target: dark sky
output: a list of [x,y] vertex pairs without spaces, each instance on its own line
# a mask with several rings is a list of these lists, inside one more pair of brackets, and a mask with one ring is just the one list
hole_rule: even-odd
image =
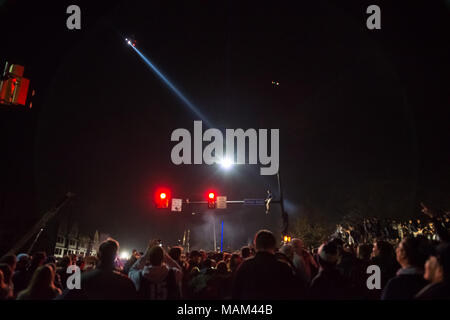
[[[368,214],[405,217],[418,214],[418,203],[425,200],[441,207],[448,203],[450,150],[449,109],[449,1],[437,1],[415,4],[404,1],[311,1],[299,4],[275,1],[195,1],[180,2],[152,1],[79,1],[51,3],[8,1],[1,8],[1,39],[0,62],[10,61],[24,65],[26,75],[37,92],[31,110],[1,109],[2,139],[2,215],[16,218],[17,231],[24,229],[66,191],[71,190],[79,196],[62,212],[83,225],[109,233],[118,239],[124,248],[143,248],[148,237],[158,237],[171,244],[181,237],[184,229],[191,228],[194,246],[205,247],[211,244],[211,213],[198,206],[177,215],[154,209],[152,204],[153,190],[159,186],[169,186],[175,196],[200,200],[209,187],[231,199],[263,198],[268,187],[277,190],[276,176],[259,176],[259,165],[236,167],[226,174],[213,165],[174,166],[170,160],[170,133],[177,128],[186,128],[192,132],[196,117],[124,42],[124,36],[134,36],[139,49],[197,106],[216,128],[280,128],[280,171],[290,220],[303,214],[322,215],[334,221],[347,212],[353,202],[364,203],[375,202]],[[263,227],[280,232],[280,210],[276,207],[266,217],[263,208],[235,206],[219,214],[216,220],[225,220],[225,246],[237,247],[249,241],[256,230]],[[79,4],[82,11],[82,31],[68,31],[65,26],[65,8],[70,4]],[[382,30],[366,29],[366,9],[369,4],[379,4],[382,12]],[[273,87],[271,81],[279,81],[279,87]]]

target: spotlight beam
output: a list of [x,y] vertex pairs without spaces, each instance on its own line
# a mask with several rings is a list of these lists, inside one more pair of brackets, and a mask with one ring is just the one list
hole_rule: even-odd
[[191,111],[195,113],[195,115],[201,119],[207,126],[211,127],[210,123],[197,107],[190,102],[172,83],[168,78],[161,73],[151,61],[134,46],[130,46],[141,58],[150,69],[169,87],[178,97],[184,104],[188,106]]

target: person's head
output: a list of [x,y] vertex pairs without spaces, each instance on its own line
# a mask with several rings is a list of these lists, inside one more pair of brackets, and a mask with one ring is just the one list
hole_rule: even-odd
[[268,252],[273,254],[275,252],[276,246],[276,240],[272,232],[268,230],[261,230],[256,233],[254,241],[255,247],[257,252]]
[[361,260],[369,260],[372,252],[372,245],[370,244],[360,244],[357,249],[357,258]]
[[4,263],[0,263],[0,270],[3,272],[4,282],[9,285],[12,281],[12,278],[13,272],[11,268],[8,264]]
[[415,267],[423,269],[425,262],[430,254],[429,247],[428,239],[424,237],[405,237],[399,244],[396,250],[396,258],[398,262],[402,268],[410,267]]
[[100,263],[103,267],[107,266],[108,267],[113,267],[119,248],[119,244],[116,240],[109,238],[100,244],[98,252],[98,256]]
[[228,270],[227,265],[225,261],[221,261],[217,264],[216,268],[218,273],[221,274],[227,274],[228,272]]
[[293,238],[290,244],[291,244],[293,248],[295,253],[300,254],[302,253],[304,245],[302,240],[298,238]]
[[16,270],[25,270],[28,266],[30,262],[30,258],[28,254],[24,253],[22,253],[17,255],[17,259]]
[[33,254],[31,262],[31,266],[36,267],[43,265],[45,263],[47,256],[45,252],[37,252]]
[[197,266],[200,265],[202,258],[200,251],[194,250],[192,251],[191,252],[189,256],[190,258],[190,263]]
[[164,253],[163,249],[159,246],[155,246],[151,248],[149,252],[149,261],[152,266],[161,266],[164,257]]
[[428,259],[425,264],[425,269],[424,278],[429,281],[433,283],[441,282],[450,279],[450,243],[443,243],[438,245],[435,251]]
[[336,264],[338,263],[339,257],[339,251],[338,247],[335,242],[330,242],[322,244],[319,248],[318,253],[318,261],[320,266],[324,269],[331,269],[335,268]]
[[36,293],[45,290],[49,288],[54,288],[54,273],[52,267],[48,265],[45,265],[38,267],[34,273],[27,290],[30,293]]
[[240,265],[241,261],[242,261],[240,256],[238,255],[240,254],[232,254],[230,261],[230,268],[232,271],[236,270],[239,265]]
[[180,261],[180,259],[182,252],[183,251],[181,247],[177,246],[171,247],[168,253],[170,257],[176,261]]
[[250,257],[251,253],[250,248],[247,246],[245,246],[241,248],[241,256],[244,260],[245,259],[249,257]]
[[372,255],[375,257],[385,258],[389,258],[393,256],[393,248],[391,244],[387,242],[382,240],[379,240],[374,242],[373,246]]
[[279,250],[281,253],[285,255],[288,259],[292,261],[294,257],[294,248],[293,246],[289,244],[284,244]]
[[14,272],[15,268],[16,270],[17,259],[15,255],[13,254],[9,255],[7,255],[3,257],[0,259],[0,263],[5,263],[10,266],[11,270]]

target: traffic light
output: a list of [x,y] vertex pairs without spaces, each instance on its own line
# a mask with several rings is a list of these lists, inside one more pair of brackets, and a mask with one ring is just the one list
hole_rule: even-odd
[[207,200],[208,204],[208,208],[213,209],[217,208],[216,207],[216,194],[213,192],[208,192]]
[[167,190],[158,189],[155,195],[155,202],[156,208],[160,209],[164,209],[169,207],[170,196],[170,192]]

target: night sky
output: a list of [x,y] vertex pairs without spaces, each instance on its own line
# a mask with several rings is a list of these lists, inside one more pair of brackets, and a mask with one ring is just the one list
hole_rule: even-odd
[[[24,65],[26,74],[36,92],[31,110],[1,107],[1,178],[0,210],[4,229],[22,232],[68,190],[75,192],[78,197],[60,213],[88,229],[98,229],[118,239],[122,247],[143,249],[149,238],[160,238],[167,244],[175,244],[187,228],[191,229],[193,247],[211,249],[213,214],[205,206],[188,208],[179,214],[154,209],[152,201],[155,188],[166,185],[177,197],[203,200],[205,191],[211,188],[233,200],[264,197],[269,187],[277,197],[277,176],[260,176],[259,165],[237,166],[226,172],[216,166],[198,165],[173,165],[170,159],[172,130],[184,127],[193,133],[193,120],[199,120],[147,66],[125,42],[124,37],[135,37],[138,47],[201,111],[216,129],[280,128],[280,172],[290,221],[302,215],[321,216],[334,222],[357,206],[362,206],[368,215],[406,218],[420,214],[420,200],[437,207],[450,208],[449,52],[450,44],[449,1],[424,1],[418,4],[404,1],[323,1],[290,2],[268,1],[154,1],[59,1],[54,3],[2,1],[0,17],[0,63],[7,61]],[[215,213],[217,223],[225,222],[225,246],[237,248],[249,242],[257,229],[267,228],[280,233],[280,209],[275,205],[267,216],[263,207],[234,206]],[[82,11],[82,30],[67,31],[65,9],[70,4],[79,4]],[[366,29],[366,7],[371,4],[380,5],[382,14],[382,30]]]

